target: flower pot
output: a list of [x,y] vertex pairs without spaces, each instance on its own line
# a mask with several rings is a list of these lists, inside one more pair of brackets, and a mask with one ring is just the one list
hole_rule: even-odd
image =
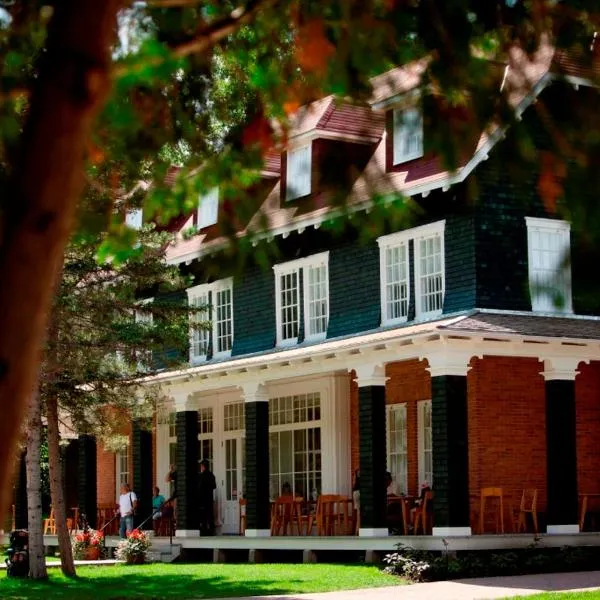
[[91,546],[86,549],[85,556],[85,560],[98,560],[100,555],[100,547],[98,546]]

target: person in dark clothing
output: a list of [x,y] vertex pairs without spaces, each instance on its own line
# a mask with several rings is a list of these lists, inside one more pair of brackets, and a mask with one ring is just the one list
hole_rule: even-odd
[[200,462],[199,487],[200,528],[201,535],[215,535],[214,500],[214,491],[216,488],[216,481],[214,475],[209,469],[209,462],[205,459]]

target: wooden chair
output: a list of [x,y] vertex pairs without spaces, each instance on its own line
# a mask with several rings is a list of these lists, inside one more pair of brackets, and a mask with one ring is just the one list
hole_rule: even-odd
[[415,510],[414,517],[414,535],[418,535],[420,528],[424,535],[431,533],[432,520],[431,507],[434,496],[433,495],[433,491],[426,491],[424,495],[422,504]]
[[279,496],[276,500],[272,508],[271,521],[271,536],[280,535],[289,535],[292,531],[295,524],[300,532],[300,524],[298,520],[299,505],[303,499],[290,496]]
[[239,498],[239,535],[245,535],[245,532],[247,524],[247,499],[243,498]]
[[407,502],[405,498],[398,496],[388,496],[387,500],[388,516],[387,523],[388,521],[388,527],[393,530],[400,530],[403,535],[407,535],[409,522],[409,511]]
[[317,504],[315,514],[310,516],[307,529],[307,535],[312,531],[312,527],[316,524],[317,530],[317,535],[321,536],[328,535],[347,535],[351,532],[350,527],[351,518],[349,513],[351,509],[351,500],[345,496],[329,494],[331,495],[321,495],[317,500]]
[[54,536],[56,533],[56,524],[55,517],[54,508],[51,507],[50,515],[48,519],[44,519],[43,524],[43,534],[45,535],[49,534]]
[[531,518],[533,526],[533,531],[536,535],[538,532],[537,505],[537,489],[524,489],[521,497],[517,521],[516,522],[515,531],[518,533],[527,531],[527,515],[531,515]]
[[485,528],[486,510],[492,509],[491,515],[494,519],[495,523],[496,533],[504,533],[504,509],[503,492],[502,488],[491,487],[489,488],[482,488],[480,494],[479,534],[484,534]]

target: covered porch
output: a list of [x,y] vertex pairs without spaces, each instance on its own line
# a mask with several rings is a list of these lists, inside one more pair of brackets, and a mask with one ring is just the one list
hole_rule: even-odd
[[[197,548],[251,548],[262,547],[308,549],[315,545],[369,546],[385,544],[437,544],[450,537],[474,544],[530,543],[535,530],[528,500],[525,527],[516,530],[524,491],[536,491],[537,533],[576,537],[581,527],[593,527],[591,504],[600,491],[595,443],[600,429],[600,369],[599,320],[479,312],[467,315],[398,328],[250,357],[213,363],[158,376],[172,400],[156,423],[154,444],[141,428],[133,428],[132,445],[134,487],[148,505],[153,481],[162,483],[171,463],[177,464],[176,539]],[[322,496],[344,496],[348,522],[359,526],[325,531],[273,530],[273,506],[282,495],[299,499],[297,514],[307,522]],[[196,480],[199,460],[208,459],[217,479],[216,504],[220,536],[200,538]],[[393,534],[415,532],[415,503],[425,482],[433,493],[418,536]],[[388,506],[409,501],[409,520],[402,516],[403,528],[390,527]],[[359,513],[353,503],[352,477],[356,468],[360,468]],[[390,499],[384,484],[388,470],[396,483],[395,498]],[[596,544],[596,537],[582,534],[581,540]],[[483,491],[496,490],[482,502]]]

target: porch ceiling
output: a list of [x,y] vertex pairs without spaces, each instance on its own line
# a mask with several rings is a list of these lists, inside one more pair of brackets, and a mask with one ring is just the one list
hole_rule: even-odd
[[600,319],[593,317],[542,316],[515,312],[476,310],[468,313],[432,321],[380,329],[360,335],[333,339],[317,344],[302,345],[291,348],[278,348],[265,353],[209,362],[202,365],[162,373],[142,380],[149,385],[159,383],[170,386],[172,395],[239,386],[250,381],[263,382],[296,377],[311,376],[339,371],[348,371],[367,364],[376,365],[411,359],[424,359],[433,353],[447,353],[460,352],[480,357],[485,355],[533,357],[542,360],[556,357],[576,359],[580,361],[600,360]]

